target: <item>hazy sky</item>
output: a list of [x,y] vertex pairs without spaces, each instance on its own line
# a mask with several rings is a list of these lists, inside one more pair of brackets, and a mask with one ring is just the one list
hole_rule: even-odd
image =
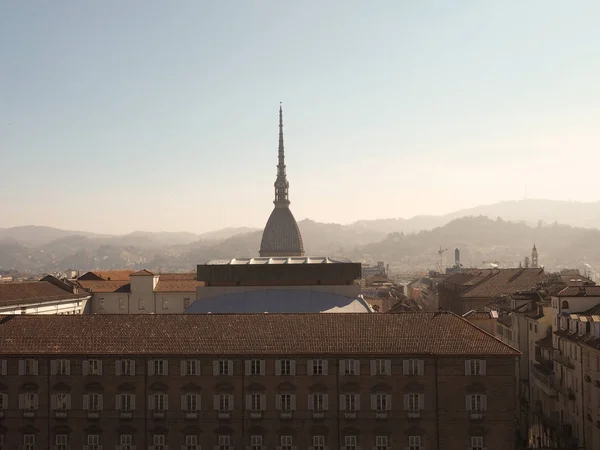
[[285,138],[291,206],[296,218],[338,222],[444,212],[496,201],[527,197],[590,201],[600,199],[597,171],[600,160],[600,4],[599,0],[324,1],[205,1],[105,0],[92,2],[5,0],[0,7],[0,227],[34,224],[103,232],[128,232],[133,230],[206,231],[227,226],[263,226],[271,212],[277,160],[277,126],[279,101],[284,105]]

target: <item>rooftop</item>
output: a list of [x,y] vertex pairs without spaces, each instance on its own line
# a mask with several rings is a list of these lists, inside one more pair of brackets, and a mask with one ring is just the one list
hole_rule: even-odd
[[209,265],[267,265],[290,264],[327,264],[352,263],[351,259],[343,258],[317,257],[302,256],[297,256],[293,257],[265,257],[243,258],[239,258],[216,260],[212,260],[207,263]]
[[556,295],[559,297],[573,297],[590,296],[594,297],[596,296],[600,296],[600,286],[568,286],[563,289]]
[[83,299],[90,296],[88,293],[82,292],[78,294],[74,294],[55,285],[46,281],[38,281],[34,282],[20,282],[0,283],[0,306],[6,306],[22,304],[32,304],[44,301],[70,300],[75,299]]
[[375,355],[421,355],[464,356],[468,355],[514,357],[521,353],[452,312],[411,312],[390,314],[234,314],[170,315],[26,315],[0,316],[0,346],[3,355],[214,355]]
[[517,291],[522,291],[534,288],[545,280],[546,276],[542,268],[518,268],[514,269],[498,269],[461,295],[466,298],[496,297],[503,295],[511,294]]

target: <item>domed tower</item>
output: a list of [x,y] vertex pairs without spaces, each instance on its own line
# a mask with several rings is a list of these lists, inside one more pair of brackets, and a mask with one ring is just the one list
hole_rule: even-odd
[[270,216],[264,229],[259,253],[261,257],[296,256],[304,256],[304,251],[302,239],[298,225],[289,207],[290,202],[288,197],[289,183],[287,180],[286,171],[284,149],[282,107],[280,103],[279,118],[279,141],[278,156],[277,177],[274,184],[275,190],[274,208]]
[[538,268],[538,252],[535,244],[535,242],[532,250],[531,263],[531,267],[534,268]]

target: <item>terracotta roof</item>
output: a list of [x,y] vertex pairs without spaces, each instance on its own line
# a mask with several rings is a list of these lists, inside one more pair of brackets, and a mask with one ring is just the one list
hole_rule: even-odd
[[168,281],[189,280],[195,280],[196,278],[197,273],[196,272],[192,272],[190,273],[160,273],[159,276],[159,280],[162,281]]
[[95,270],[86,273],[77,279],[91,280],[95,279],[115,281],[129,281],[129,276],[134,272],[131,270],[119,270],[103,271],[99,271]]
[[259,252],[261,257],[272,256],[304,256],[304,251],[303,243],[300,231],[296,221],[292,213],[288,207],[280,207],[276,206],[273,210],[264,229]]
[[154,276],[155,274],[145,269],[143,269],[141,270],[130,274],[130,276]]
[[154,290],[156,292],[196,292],[197,287],[201,287],[205,286],[205,283],[201,281],[191,280],[163,280],[163,277],[161,276]]
[[590,296],[600,296],[600,286],[567,286],[558,293],[557,296],[562,297],[567,297]]
[[90,295],[84,292],[78,294],[74,294],[55,285],[46,281],[39,281],[35,282],[30,282],[0,283],[0,306],[7,306],[12,305],[37,303],[43,301],[48,301],[74,299],[80,299],[88,297]]
[[462,294],[461,297],[468,298],[488,298],[511,294],[517,291],[531,289],[536,287],[538,283],[542,283],[546,277],[543,269],[518,268],[516,269],[499,269],[490,276],[487,277],[475,286]]
[[129,281],[113,281],[81,280],[77,280],[78,284],[83,288],[93,293],[126,293],[130,292],[130,285]]
[[47,355],[51,354],[96,355],[282,355],[425,355],[432,354],[452,356],[470,355],[515,357],[521,353],[461,317],[451,313],[410,312],[391,314],[236,314],[164,315],[29,315],[0,316],[0,354]]

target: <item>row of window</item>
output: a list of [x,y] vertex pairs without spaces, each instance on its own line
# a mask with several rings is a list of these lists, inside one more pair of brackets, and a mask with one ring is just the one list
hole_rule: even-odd
[[[165,359],[156,359],[147,361],[147,374],[151,376],[165,376],[169,374],[169,361]],[[370,361],[370,375],[392,375],[391,359],[376,359]],[[350,359],[339,360],[339,375],[360,375],[361,371],[360,360]],[[403,375],[424,375],[424,361],[420,359],[408,359],[403,361]],[[296,375],[296,361],[292,359],[281,359],[275,361],[275,375]],[[71,375],[71,361],[67,359],[50,360],[50,375]],[[82,375],[103,375],[103,361],[98,359],[82,360]],[[477,359],[465,360],[465,375],[486,375],[486,361]],[[328,361],[323,359],[314,359],[307,362],[307,375],[328,375]],[[255,376],[265,375],[266,360],[253,359],[245,361],[245,374]],[[24,359],[18,361],[18,375],[39,375],[38,361],[34,359]],[[129,359],[115,361],[115,375],[136,375],[136,361]],[[190,360],[180,360],[180,375],[201,375],[201,360]],[[233,360],[215,360],[213,364],[213,376],[233,375]],[[6,375],[8,365],[6,360],[0,360],[0,375]]]
[[[310,450],[324,450],[328,449],[326,437],[321,435],[312,435]],[[216,450],[233,450],[233,439],[227,435],[218,435]],[[374,450],[392,450],[387,435],[377,435],[374,439]],[[152,438],[152,450],[167,450],[167,439],[165,435],[155,434]],[[119,450],[134,450],[134,440],[132,435],[123,435],[119,435]],[[342,450],[359,450],[358,437],[351,435],[344,436]],[[186,435],[183,450],[200,450],[199,440],[197,435]],[[245,449],[252,450],[263,450],[263,435],[250,435],[249,444]],[[408,436],[405,449],[410,450],[423,450],[421,436]],[[281,435],[279,441],[278,450],[291,450],[295,449],[293,436]],[[101,445],[100,435],[87,434],[87,450],[101,450]],[[22,450],[36,450],[36,437],[32,434],[24,434]],[[68,435],[60,434],[55,436],[55,450],[68,450]],[[484,450],[484,439],[480,436],[470,436],[470,450]],[[4,450],[4,436],[0,435],[0,449]]]
[[[125,310],[127,303],[125,298],[118,298],[119,310]],[[169,310],[169,299],[161,299],[162,310]],[[105,298],[98,298],[98,308],[101,310],[105,309]],[[139,298],[138,301],[138,310],[145,310],[145,304],[144,299]],[[183,298],[183,309],[187,309],[191,303],[191,298]]]
[[[425,395],[420,393],[409,393],[403,395],[403,410],[418,416],[420,411],[425,409]],[[390,394],[378,393],[370,395],[370,409],[380,413],[386,413],[392,409],[392,398]],[[361,394],[348,393],[340,395],[339,402],[339,410],[347,413],[361,410]],[[94,413],[104,409],[103,394],[97,393],[83,394],[82,405],[82,410]],[[466,410],[476,414],[487,410],[487,396],[482,394],[468,394],[466,398]],[[254,393],[245,396],[245,410],[258,412],[266,411],[267,398],[265,394]],[[193,393],[187,393],[180,396],[181,411],[193,413],[201,410],[201,395]],[[153,393],[148,396],[147,406],[150,411],[165,411],[169,409],[169,395],[164,393]],[[275,399],[275,409],[282,412],[291,412],[296,410],[296,394],[276,394]],[[328,395],[321,393],[308,394],[307,408],[314,412],[320,412],[328,410]],[[220,412],[228,412],[234,410],[234,396],[230,394],[218,394],[213,396],[213,409]],[[64,412],[71,409],[71,393],[66,393],[51,394],[51,407],[53,411]],[[31,412],[39,409],[39,395],[35,393],[24,393],[18,395],[19,409]],[[135,410],[135,394],[117,394],[115,398],[115,410],[129,412]],[[8,410],[8,394],[2,393],[0,397],[0,411]]]

